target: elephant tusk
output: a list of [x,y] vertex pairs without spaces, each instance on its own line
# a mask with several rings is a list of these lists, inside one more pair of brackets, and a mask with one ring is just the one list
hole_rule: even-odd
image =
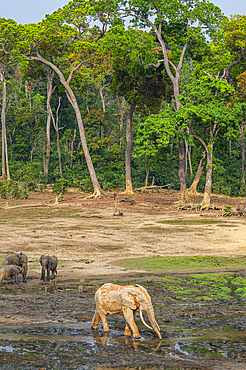
[[152,330],[153,330],[153,328],[146,324],[145,320],[144,322],[142,311],[140,307],[140,317],[144,325],[148,328]]
[[157,322],[156,323],[156,319],[155,321],[156,325],[159,331],[160,331],[160,328]]

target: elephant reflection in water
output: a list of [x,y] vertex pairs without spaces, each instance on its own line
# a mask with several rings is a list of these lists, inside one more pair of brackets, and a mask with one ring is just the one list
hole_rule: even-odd
[[[110,283],[106,283],[96,291],[95,298],[96,308],[91,327],[97,329],[101,318],[104,332],[109,332],[110,330],[107,321],[107,314],[115,314],[123,312],[124,317],[126,321],[126,325],[124,335],[131,336],[131,332],[132,330],[134,340],[141,338],[134,319],[135,317],[136,311],[139,307],[140,313],[140,317],[144,325],[155,331],[159,339],[162,339],[160,332],[160,329],[155,319],[153,305],[152,307],[151,299],[146,289],[139,285],[133,286],[122,286]],[[142,311],[145,311],[152,326],[152,328],[144,322]]]
[[[160,339],[156,347],[153,349],[146,345],[141,342],[134,340],[130,340],[132,339],[128,336],[125,336],[125,345],[132,347],[137,350],[139,346],[144,347],[149,350],[153,350],[149,353],[154,353],[160,348],[161,344],[162,341]],[[107,341],[109,337],[109,333],[108,332],[104,332],[103,335],[99,335],[98,332],[94,332],[93,335],[93,339],[95,344],[101,344],[104,346],[108,345],[107,344]]]

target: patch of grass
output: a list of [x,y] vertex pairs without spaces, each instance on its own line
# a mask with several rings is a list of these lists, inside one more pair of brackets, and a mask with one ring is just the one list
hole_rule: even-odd
[[125,267],[129,269],[134,269],[150,271],[201,271],[210,269],[211,270],[216,269],[216,270],[228,268],[246,268],[246,256],[242,256],[233,257],[211,256],[194,256],[186,257],[188,256],[172,257],[151,257],[133,258],[117,261],[117,265]]
[[211,219],[198,219],[200,220],[194,219],[176,219],[174,220],[165,220],[157,221],[158,223],[174,225],[211,225],[211,224],[227,226],[239,226],[237,225],[232,224],[228,224],[224,221]]
[[164,228],[156,226],[152,226],[150,227],[146,227],[142,228],[142,230],[146,230],[146,231],[159,233],[164,232],[189,232],[194,230],[187,228]]
[[157,279],[164,287],[167,296],[177,300],[207,301],[230,300],[234,298],[241,300],[246,298],[246,283],[244,278],[239,277],[232,273],[208,273],[206,274],[191,275],[181,276],[165,276]]

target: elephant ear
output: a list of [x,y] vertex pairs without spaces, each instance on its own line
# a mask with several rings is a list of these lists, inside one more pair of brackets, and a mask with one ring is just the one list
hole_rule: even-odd
[[121,302],[122,305],[127,307],[133,310],[136,310],[138,308],[136,303],[134,295],[128,290],[129,291],[125,291],[123,290],[119,295]]

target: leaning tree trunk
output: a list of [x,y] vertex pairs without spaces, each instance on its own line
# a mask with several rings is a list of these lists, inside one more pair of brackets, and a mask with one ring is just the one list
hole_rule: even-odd
[[93,164],[91,158],[88,148],[85,135],[83,122],[78,104],[75,96],[67,81],[65,79],[61,71],[51,62],[47,60],[37,53],[37,56],[33,56],[27,57],[27,60],[36,60],[46,65],[51,67],[59,77],[60,81],[64,87],[69,101],[74,109],[76,115],[77,123],[78,123],[81,142],[85,158],[91,179],[93,185],[94,191],[93,196],[97,198],[103,195],[104,193],[101,188],[98,181]]
[[50,151],[50,134],[51,114],[50,103],[52,92],[52,84],[54,75],[54,71],[50,72],[47,67],[47,114],[46,133],[46,156],[44,166],[44,173],[47,179],[49,171]]
[[201,176],[204,166],[204,165],[203,161],[205,157],[205,150],[203,153],[202,159],[200,160],[198,168],[194,179],[191,185],[188,190],[188,194],[191,195],[196,195],[197,193],[197,191],[196,190]]
[[95,171],[91,158],[88,148],[85,135],[83,123],[81,115],[77,101],[75,96],[71,89],[70,88],[66,88],[68,95],[69,100],[73,107],[75,111],[78,124],[81,142],[87,165],[90,175],[94,190],[94,195],[95,197],[99,197],[103,195],[103,192],[99,184]]
[[131,177],[131,150],[132,144],[131,133],[131,129],[132,119],[136,106],[136,105],[135,101],[131,101],[130,107],[127,118],[126,129],[126,138],[127,146],[125,156],[125,167],[126,185],[125,194],[133,194],[133,191]]
[[212,180],[212,168],[213,150],[213,144],[210,140],[209,146],[208,144],[207,159],[207,167],[206,180],[204,193],[202,202],[201,207],[202,205],[202,209],[208,209],[210,205],[211,192]]

